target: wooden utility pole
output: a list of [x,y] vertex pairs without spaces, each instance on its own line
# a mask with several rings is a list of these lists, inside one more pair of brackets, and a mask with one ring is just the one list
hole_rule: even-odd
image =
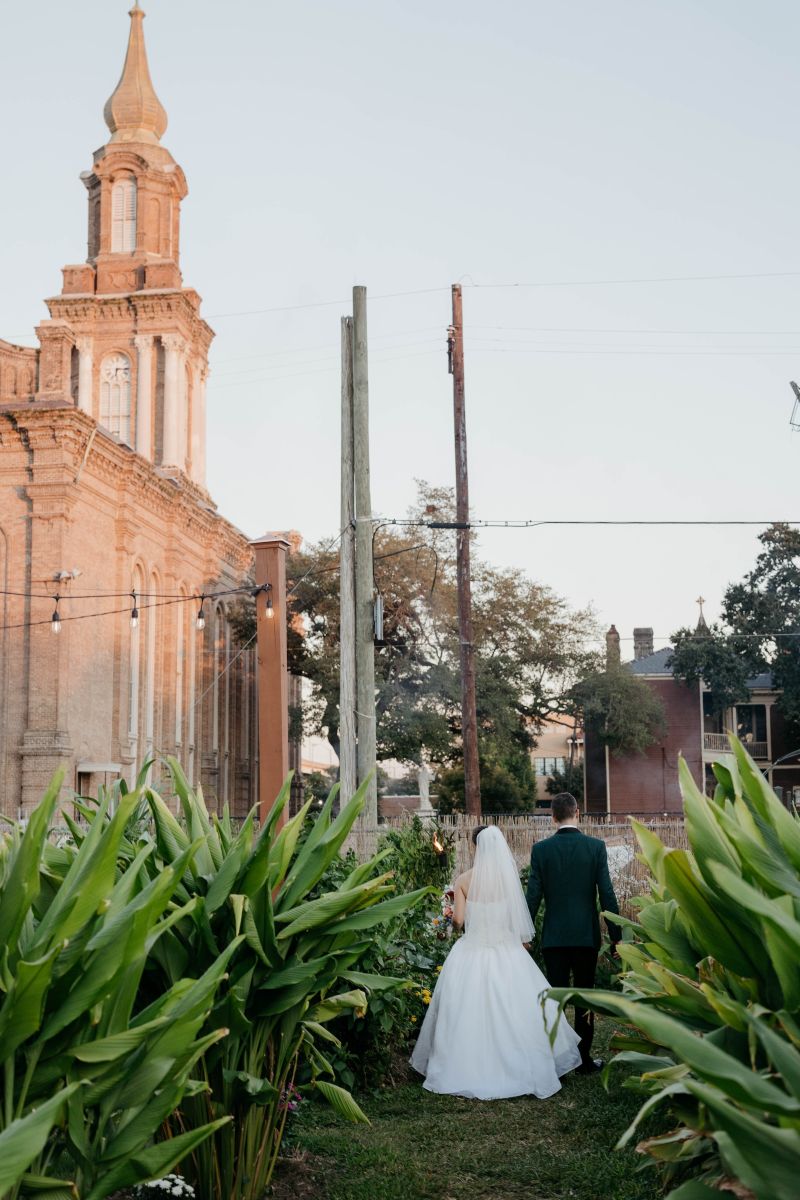
[[339,725],[340,797],[342,804],[351,798],[357,787],[356,668],[355,585],[354,439],[353,422],[353,317],[342,317],[341,322],[341,510],[340,527],[342,531],[340,554],[340,676]]
[[368,370],[366,288],[361,285],[353,288],[353,417],[355,544],[356,551],[355,574],[356,707],[357,725],[357,777],[359,785],[371,776],[362,818],[369,825],[377,825],[376,736],[375,705],[373,535],[370,487]]
[[458,594],[462,706],[462,727],[466,812],[473,816],[481,816],[481,805],[477,731],[474,654],[471,602],[471,591],[468,468],[465,407],[465,388],[462,297],[461,286],[455,283],[452,287],[452,322],[449,341],[451,371],[453,376],[456,482],[457,582]]
[[[281,535],[267,534],[251,543],[255,550],[255,584],[261,589],[256,598],[259,765],[259,816],[263,823],[282,787],[289,772],[288,677],[286,591],[286,554],[290,545]],[[279,825],[285,822],[288,810],[284,808]]]

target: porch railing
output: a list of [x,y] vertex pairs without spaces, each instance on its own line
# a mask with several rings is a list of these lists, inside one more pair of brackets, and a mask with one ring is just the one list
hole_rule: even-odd
[[[731,753],[730,744],[726,734],[714,733],[704,733],[703,738],[704,750],[711,753]],[[768,745],[766,741],[748,741],[744,738],[743,743],[749,754],[755,759],[765,760],[769,759]]]

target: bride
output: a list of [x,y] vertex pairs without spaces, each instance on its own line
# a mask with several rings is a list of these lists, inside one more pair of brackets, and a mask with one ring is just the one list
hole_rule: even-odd
[[410,1061],[415,1070],[425,1076],[424,1087],[431,1091],[484,1100],[525,1095],[547,1098],[560,1090],[560,1076],[581,1065],[577,1035],[562,1017],[552,1046],[548,1035],[559,1015],[555,1001],[545,1001],[543,1013],[540,997],[550,985],[525,948],[533,939],[534,929],[511,852],[499,828],[479,827],[472,836],[476,848],[473,868],[455,880],[454,926],[467,932],[449,951]]

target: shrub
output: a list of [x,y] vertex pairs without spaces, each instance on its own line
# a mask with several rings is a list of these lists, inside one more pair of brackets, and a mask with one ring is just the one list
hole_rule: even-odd
[[800,1165],[800,824],[786,811],[738,740],[731,737],[734,762],[730,769],[715,764],[718,785],[712,802],[701,794],[683,760],[679,769],[690,852],[666,848],[652,831],[634,821],[641,850],[653,876],[650,896],[642,898],[638,922],[626,921],[635,939],[621,944],[623,994],[561,990],[551,993],[563,1003],[577,994],[590,1008],[622,1018],[630,1028],[617,1036],[615,1060],[641,1073],[627,1082],[648,1097],[622,1143],[631,1139],[641,1119],[657,1108],[668,1109],[677,1125],[667,1133],[647,1139],[638,1147],[662,1166],[673,1200],[703,1200],[719,1194],[711,1188],[732,1177],[735,1194],[765,1200],[796,1200]]
[[391,830],[382,837],[378,849],[385,852],[385,866],[393,872],[399,888],[406,891],[427,886],[440,890],[450,882],[454,861],[454,833],[435,821],[423,822],[417,813],[409,822]]
[[46,1200],[73,1195],[96,1200],[165,1171],[229,1119],[207,1122],[206,1116],[170,1143],[148,1144],[164,1119],[186,1092],[205,1089],[191,1078],[197,1058],[226,1032],[205,1020],[231,951],[209,954],[205,971],[198,979],[167,981],[153,991],[151,1005],[136,1012],[135,1003],[147,957],[175,920],[191,920],[197,902],[179,893],[181,877],[196,846],[190,845],[150,880],[145,869],[155,847],[145,844],[122,869],[119,864],[126,826],[140,800],[138,793],[120,797],[116,813],[110,815],[106,796],[87,831],[74,824],[75,842],[56,848],[47,841],[61,786],[58,775],[22,833],[16,826],[0,839],[0,943],[1,949],[0,1058],[5,1088],[0,1113],[0,1194],[8,1200],[32,1193]]
[[208,1117],[233,1117],[181,1163],[200,1200],[261,1200],[272,1174],[290,1108],[286,1100],[303,1066],[309,1083],[347,1120],[366,1120],[348,1092],[330,1080],[334,1070],[326,1052],[340,1043],[327,1024],[345,1012],[361,1018],[368,1009],[367,995],[400,982],[360,968],[381,926],[412,908],[428,893],[426,887],[398,896],[388,873],[377,873],[386,853],[353,867],[339,884],[321,895],[315,890],[335,859],[364,803],[365,786],[333,818],[334,788],[312,826],[306,825],[311,800],[278,831],[278,820],[288,800],[288,782],[258,834],[252,812],[236,834],[226,811],[221,819],[209,815],[200,791],[192,791],[176,760],[168,760],[183,814],[177,819],[155,792],[148,794],[155,823],[157,853],[148,859],[148,870],[155,874],[179,861],[182,865],[181,898],[194,907],[174,921],[153,949],[150,978],[157,988],[205,968],[225,946],[230,950],[229,977],[206,1018],[207,1029],[222,1023],[230,1032],[223,1042],[209,1046],[198,1062],[198,1074],[210,1090],[187,1095],[178,1110],[165,1118],[170,1138],[204,1123]]

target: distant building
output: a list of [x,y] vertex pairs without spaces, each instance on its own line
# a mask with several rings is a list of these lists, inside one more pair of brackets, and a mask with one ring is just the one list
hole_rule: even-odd
[[[716,783],[712,765],[732,760],[726,731],[736,732],[766,777],[787,796],[793,793],[800,799],[800,766],[797,760],[782,764],[776,761],[795,748],[787,742],[784,722],[775,704],[781,693],[774,688],[770,674],[763,674],[748,680],[749,696],[746,702],[730,707],[722,715],[713,715],[709,691],[703,683],[688,685],[674,676],[670,663],[673,653],[671,646],[654,651],[652,628],[634,630],[634,660],[623,666],[653,689],[664,705],[667,729],[664,739],[641,755],[619,756],[606,750],[588,728],[586,732],[586,808],[589,813],[620,815],[681,812],[681,799],[678,781],[678,756],[682,753],[697,784],[710,795]],[[613,625],[606,636],[610,659],[618,658],[619,636]]]
[[531,753],[531,760],[536,780],[536,807],[547,807],[550,797],[546,787],[548,783],[555,773],[565,771],[569,763],[580,764],[583,760],[584,739],[582,727],[571,718],[563,715],[555,715],[543,724],[536,735],[536,743]]
[[203,605],[204,629],[194,595],[234,589],[251,573],[252,555],[247,538],[218,513],[205,485],[207,355],[214,333],[201,315],[200,295],[182,283],[180,264],[181,203],[188,193],[185,176],[161,141],[168,119],[150,80],[142,29],[143,11],[134,6],[123,74],[104,111],[110,135],[82,177],[88,200],[88,254],[85,263],[64,267],[62,293],[46,301],[50,316],[37,327],[38,349],[0,342],[0,736],[0,810],[14,816],[31,811],[58,767],[67,766],[65,788],[87,794],[117,777],[132,782],[146,759],[167,752],[179,757],[192,781],[201,782],[211,803],[228,801],[239,815],[257,798],[255,648],[237,655],[228,618],[230,597],[210,598]]

